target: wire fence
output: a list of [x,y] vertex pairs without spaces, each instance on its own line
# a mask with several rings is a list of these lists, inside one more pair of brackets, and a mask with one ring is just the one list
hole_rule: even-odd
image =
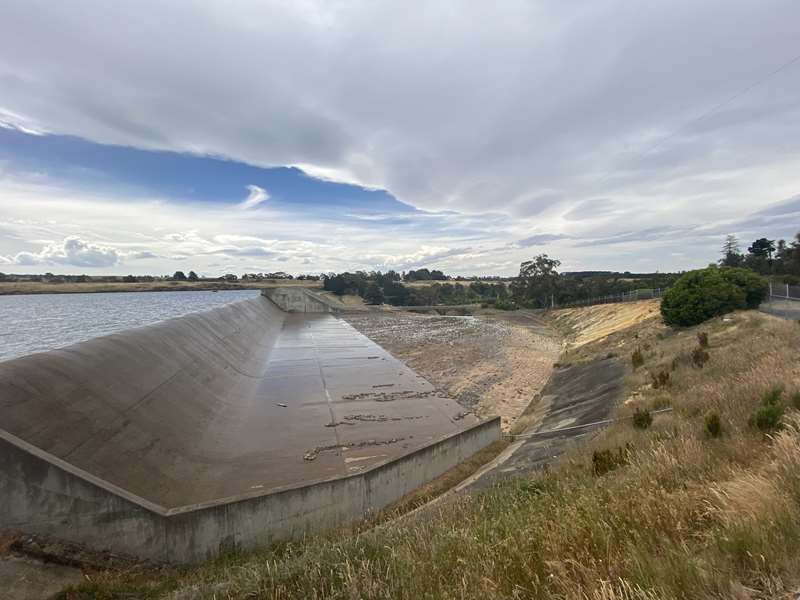
[[795,285],[775,283],[771,281],[769,283],[769,293],[770,299],[787,300],[791,300],[800,301],[800,286]]
[[587,298],[572,302],[559,304],[553,303],[553,308],[567,308],[602,304],[627,302],[657,298],[661,298],[665,290],[662,288],[655,288],[653,289],[639,289],[621,293]]

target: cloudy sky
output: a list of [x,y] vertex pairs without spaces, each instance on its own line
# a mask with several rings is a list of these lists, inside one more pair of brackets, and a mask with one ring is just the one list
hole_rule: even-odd
[[562,260],[562,269],[671,270],[693,268],[716,260],[723,236],[790,238],[800,227],[800,4],[796,0],[530,1],[479,2],[442,0],[410,2],[312,0],[205,2],[0,0],[0,270],[9,272],[166,274],[180,268],[210,275],[256,271],[319,272],[333,270],[431,267],[461,274],[514,274],[520,262],[543,251]]

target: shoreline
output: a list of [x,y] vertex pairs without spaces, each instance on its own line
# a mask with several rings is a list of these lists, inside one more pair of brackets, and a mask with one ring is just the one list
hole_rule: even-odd
[[321,284],[311,281],[283,280],[269,280],[260,282],[246,283],[208,282],[162,282],[130,283],[121,282],[117,283],[55,283],[33,282],[0,282],[0,296],[59,294],[113,293],[136,292],[215,291],[257,290],[290,286],[303,287],[315,289],[321,288]]

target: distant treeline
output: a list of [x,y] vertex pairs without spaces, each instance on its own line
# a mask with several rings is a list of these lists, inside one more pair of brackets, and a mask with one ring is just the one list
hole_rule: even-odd
[[747,247],[746,252],[742,251],[739,240],[733,235],[728,235],[721,249],[722,258],[718,261],[721,266],[746,267],[762,275],[779,277],[786,283],[796,285],[800,284],[800,232],[798,232],[790,243],[783,239],[778,240],[765,238],[756,239]]
[[397,306],[453,305],[479,303],[505,309],[511,309],[523,306],[535,308],[549,306],[551,302],[567,303],[592,297],[621,293],[645,287],[653,288],[667,287],[677,278],[679,274],[641,274],[606,272],[593,272],[588,275],[580,273],[557,274],[558,261],[544,255],[524,264],[520,276],[507,281],[477,280],[462,283],[446,276],[444,282],[437,280],[426,286],[405,286],[402,281],[421,281],[415,278],[408,279],[395,272],[348,272],[323,276],[323,289],[340,295],[349,294],[362,296],[368,304],[386,303]]
[[[478,303],[509,309],[521,307],[543,308],[617,295],[641,289],[667,289],[684,273],[639,273],[603,271],[584,271],[559,273],[560,261],[543,254],[521,264],[518,276],[507,280],[475,279],[462,285],[463,278],[454,278],[437,270],[421,269],[400,274],[394,271],[382,272],[349,272],[323,275],[323,289],[336,293],[361,295],[369,305],[385,303],[400,306],[448,305]],[[744,254],[739,248],[739,241],[733,236],[728,236],[723,247],[720,266],[742,266],[764,275],[781,276],[786,283],[800,284],[800,232],[791,243],[763,238],[755,240]],[[428,286],[404,286],[404,282],[432,281]]]

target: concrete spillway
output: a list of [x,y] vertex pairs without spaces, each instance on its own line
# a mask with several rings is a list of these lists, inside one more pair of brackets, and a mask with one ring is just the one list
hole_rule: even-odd
[[[89,483],[163,517],[298,488],[317,482],[352,478],[474,428],[477,421],[390,354],[332,314],[295,314],[285,312],[264,296],[209,311],[77,344],[71,347],[0,363],[0,437],[17,452],[26,452]],[[23,466],[7,452],[0,466],[0,493],[5,495],[0,524],[64,535],[57,526],[39,524],[57,512],[68,526],[76,504],[68,500],[78,493],[47,480],[55,475]],[[171,542],[150,537],[129,550],[134,553],[159,554]],[[174,550],[181,560],[210,555],[215,540],[204,540],[202,549]],[[459,460],[497,436],[493,429],[474,446],[457,451]],[[232,525],[234,538],[246,542],[249,535]],[[293,516],[290,532],[305,529]],[[68,506],[60,506],[49,493],[67,499]],[[94,543],[95,532],[78,538]],[[405,493],[412,478],[397,489]],[[269,517],[260,525],[269,529]]]

